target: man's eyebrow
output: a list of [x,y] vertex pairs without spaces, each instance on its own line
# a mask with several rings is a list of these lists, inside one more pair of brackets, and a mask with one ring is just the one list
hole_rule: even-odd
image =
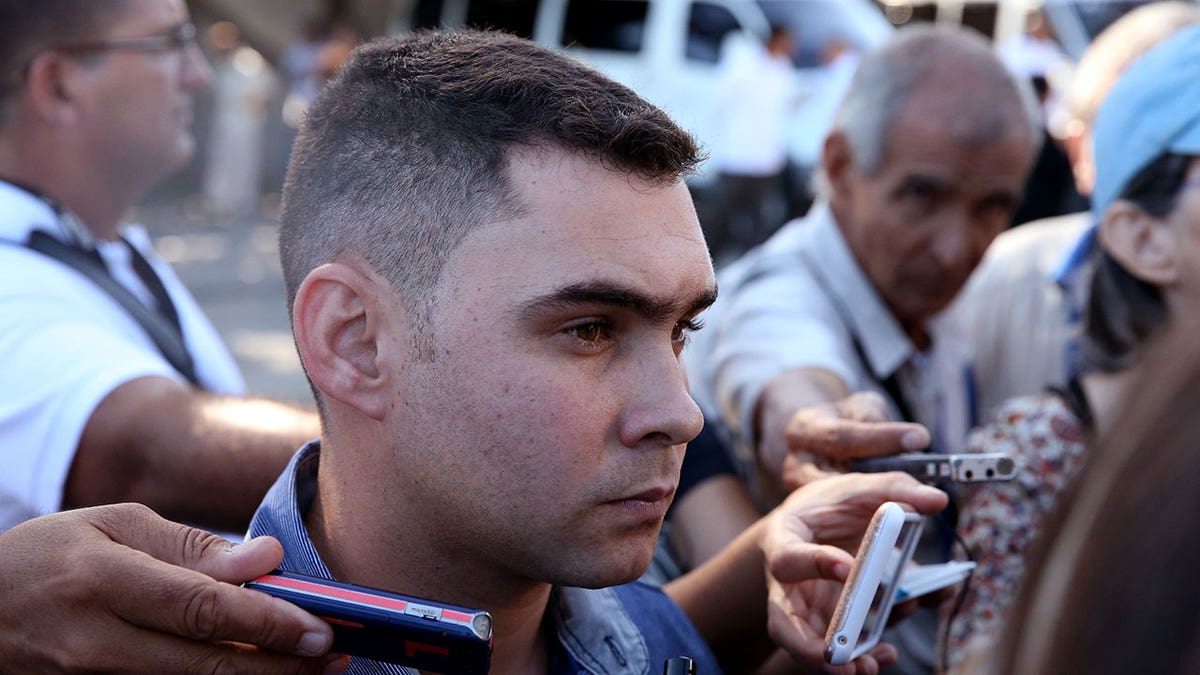
[[561,287],[549,293],[522,303],[519,308],[520,314],[531,320],[549,312],[565,310],[580,305],[608,305],[630,310],[653,321],[665,321],[677,316],[692,316],[715,302],[717,292],[715,287],[689,300],[680,300],[656,298],[636,290],[610,282],[599,281],[579,283]]
[[905,175],[899,185],[902,188],[913,186],[919,186],[924,188],[933,189],[941,193],[948,193],[954,190],[952,182],[946,179],[941,176],[928,173],[915,172]]
[[1019,204],[1021,198],[1019,194],[1009,191],[999,191],[986,195],[980,202],[979,208],[999,207],[1008,209],[1010,208],[1015,209]]

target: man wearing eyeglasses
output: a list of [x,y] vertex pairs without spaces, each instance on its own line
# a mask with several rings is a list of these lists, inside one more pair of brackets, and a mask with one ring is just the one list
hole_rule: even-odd
[[154,183],[183,165],[196,149],[191,127],[193,94],[209,86],[211,72],[196,43],[183,0],[6,0],[0,4],[0,308],[0,391],[0,532],[34,516],[67,507],[123,501],[141,501],[167,516],[219,529],[240,530],[298,443],[319,433],[314,413],[271,402],[244,398],[242,377],[217,333],[166,263],[156,256],[144,229],[122,222],[123,215]]

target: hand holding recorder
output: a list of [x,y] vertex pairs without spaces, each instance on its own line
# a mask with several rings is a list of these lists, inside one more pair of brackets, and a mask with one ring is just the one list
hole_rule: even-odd
[[167,521],[140,504],[120,504],[73,510],[32,519],[0,535],[0,585],[5,601],[0,610],[0,673],[28,673],[75,671],[143,674],[237,672],[252,675],[317,674],[345,670],[347,660],[325,655],[332,638],[329,626],[295,607],[232,585],[264,573],[278,565],[284,554],[277,540],[261,538],[236,546],[212,534]]
[[920,424],[892,421],[886,400],[875,391],[861,391],[832,402],[813,405],[795,411],[789,419],[784,434],[788,454],[782,459],[781,478],[786,489],[794,489],[813,481],[837,473],[836,469],[852,459],[919,451],[929,446],[931,439],[929,431]]

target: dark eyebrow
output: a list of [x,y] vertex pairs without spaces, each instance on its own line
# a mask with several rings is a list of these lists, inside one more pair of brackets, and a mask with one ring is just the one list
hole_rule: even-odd
[[710,288],[704,293],[688,301],[680,301],[652,297],[639,291],[609,282],[598,281],[573,284],[559,288],[547,294],[522,303],[519,309],[520,314],[527,319],[534,319],[548,312],[565,310],[580,305],[608,305],[627,309],[653,321],[665,321],[677,316],[692,316],[712,304],[717,296],[717,288]]
[[950,182],[939,176],[921,173],[913,173],[904,176],[897,189],[903,189],[912,186],[919,186],[928,189],[932,189],[942,194],[953,192],[954,188]]

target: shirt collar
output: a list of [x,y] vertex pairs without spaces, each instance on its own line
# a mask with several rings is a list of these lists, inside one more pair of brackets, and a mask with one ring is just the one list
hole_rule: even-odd
[[1062,288],[1066,288],[1071,285],[1078,271],[1083,269],[1097,247],[1097,229],[1094,225],[1087,228],[1077,241],[1067,252],[1059,264],[1050,271],[1050,278]]
[[33,230],[41,230],[51,234],[65,243],[76,244],[88,250],[95,248],[95,240],[90,231],[69,210],[59,209],[49,199],[0,178],[0,211],[6,215],[0,225],[0,238],[16,242],[26,242]]
[[916,353],[915,347],[870,281],[852,252],[826,203],[819,202],[813,206],[810,233],[813,246],[807,249],[816,254],[807,256],[807,261],[824,287],[861,346],[874,376],[881,380],[890,376]]

